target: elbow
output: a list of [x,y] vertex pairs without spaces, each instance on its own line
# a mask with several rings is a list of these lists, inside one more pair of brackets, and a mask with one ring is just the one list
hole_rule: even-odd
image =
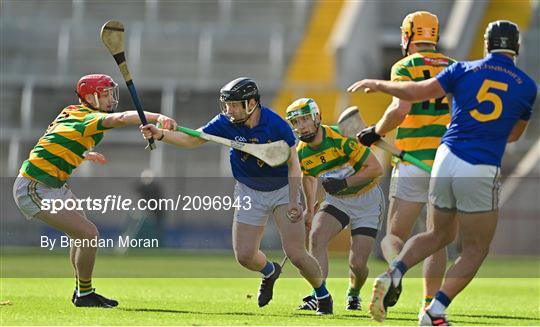
[[372,178],[375,178],[380,177],[384,175],[384,171],[381,165],[379,164],[375,167],[374,167],[372,175],[373,175]]
[[123,112],[121,113],[119,113],[117,120],[118,125],[123,126],[128,125],[128,123],[127,114]]
[[387,114],[390,119],[398,121],[403,121],[409,112],[411,107],[409,103],[404,101],[405,100],[398,100],[394,99],[393,103],[388,107]]
[[507,143],[513,143],[519,140],[520,139],[520,135],[510,135],[507,141]]
[[524,129],[518,129],[511,132],[508,138],[507,143],[512,143],[518,141],[521,137],[523,135]]
[[120,112],[122,113],[115,113],[110,115],[109,118],[110,118],[109,123],[107,127],[111,127],[115,128],[118,127],[122,127],[128,125],[127,116],[124,112]]
[[384,171],[381,165],[379,164],[371,166],[365,168],[364,174],[364,178],[373,179],[377,178],[383,175],[384,173]]
[[372,166],[371,164],[370,174],[369,178],[376,178],[384,175],[384,170],[382,166],[378,160],[376,160]]
[[402,122],[406,117],[409,112],[409,109],[407,108],[400,107],[396,107],[391,113],[393,119],[397,121]]

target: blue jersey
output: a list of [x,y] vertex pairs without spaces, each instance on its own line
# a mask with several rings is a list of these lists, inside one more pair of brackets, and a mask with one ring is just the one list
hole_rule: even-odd
[[[250,128],[244,125],[236,126],[230,122],[228,118],[223,114],[219,114],[204,126],[202,130],[206,133],[242,142],[262,144],[282,140],[286,141],[290,147],[294,146],[296,142],[295,137],[291,128],[288,123],[270,109],[265,107],[261,107],[259,123],[254,128]],[[238,150],[230,148],[230,162],[234,178],[238,181],[253,189],[261,191],[271,191],[279,189],[288,184],[288,167],[286,164],[278,167],[270,167],[261,160]]]
[[508,138],[514,126],[518,120],[529,120],[537,92],[537,87],[535,82],[515,65],[512,59],[502,54],[490,54],[482,60],[456,63],[446,68],[436,77],[444,90],[453,96],[452,116],[449,128],[440,142],[447,145],[454,154],[463,160],[472,164],[480,164],[500,166]]

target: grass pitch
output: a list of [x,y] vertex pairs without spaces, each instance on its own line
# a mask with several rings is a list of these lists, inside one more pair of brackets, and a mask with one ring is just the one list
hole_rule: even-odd
[[[75,279],[67,277],[60,278],[40,277],[39,270],[48,275],[70,273],[66,255],[31,254],[27,255],[2,253],[2,276],[0,288],[0,300],[12,303],[0,306],[0,325],[372,325],[377,324],[369,318],[367,308],[371,293],[371,277],[362,290],[363,310],[353,312],[344,310],[345,294],[348,284],[347,278],[330,278],[327,283],[334,298],[334,315],[319,317],[310,312],[295,310],[302,297],[310,292],[310,286],[298,274],[289,262],[285,267],[285,275],[276,284],[273,300],[265,308],[258,308],[256,295],[260,279],[256,273],[250,274],[236,264],[231,254],[205,254],[201,257],[190,254],[171,253],[133,254],[126,256],[100,255],[98,260],[94,282],[97,291],[120,301],[120,307],[112,309],[76,308],[69,302]],[[538,275],[538,261],[530,258],[522,259],[490,259],[482,272],[486,277],[475,279],[464,292],[455,299],[449,311],[451,322],[457,325],[540,325],[540,285]],[[421,299],[421,278],[407,278],[404,282],[404,291],[398,304],[390,310],[385,325],[416,325],[419,306]],[[532,273],[532,277],[509,278],[493,277],[491,272],[503,271],[520,267]],[[343,256],[333,256],[330,268],[338,274],[346,272],[346,262]],[[373,259],[370,263],[372,277],[384,270],[384,263]],[[147,276],[135,277],[135,271],[143,265],[148,268]],[[217,277],[218,270],[228,277]]]

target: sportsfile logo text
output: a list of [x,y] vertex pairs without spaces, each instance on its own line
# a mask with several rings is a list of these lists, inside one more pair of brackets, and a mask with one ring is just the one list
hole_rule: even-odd
[[251,210],[251,196],[236,197],[215,195],[217,196],[179,195],[175,199],[171,198],[149,199],[140,199],[134,201],[121,195],[108,195],[104,198],[93,198],[89,197],[85,198],[55,199],[43,199],[41,202],[41,210],[49,212],[54,214],[62,210],[80,210],[97,211],[103,213],[110,211],[160,210],[189,211],[215,211],[235,209],[240,210]]

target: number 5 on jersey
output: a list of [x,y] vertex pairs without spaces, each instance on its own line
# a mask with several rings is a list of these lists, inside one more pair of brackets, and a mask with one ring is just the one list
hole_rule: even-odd
[[483,114],[476,109],[471,110],[470,113],[473,118],[481,122],[486,122],[498,119],[502,115],[503,106],[501,98],[495,93],[489,91],[490,88],[501,90],[506,92],[508,89],[508,84],[487,79],[482,83],[482,84],[476,96],[479,103],[486,101],[492,102],[494,107],[491,113],[487,114]]

